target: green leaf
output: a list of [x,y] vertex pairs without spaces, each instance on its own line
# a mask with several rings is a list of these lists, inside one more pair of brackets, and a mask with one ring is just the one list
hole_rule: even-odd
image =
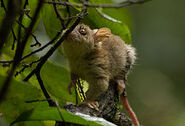
[[[18,122],[27,121],[39,121],[50,120],[63,121],[60,116],[58,111],[56,107],[49,107],[47,103],[45,102],[41,102],[36,104],[39,105],[35,108],[31,110],[25,112],[20,115],[13,123],[13,124]],[[82,125],[97,126],[101,124],[96,124],[98,123],[92,121],[88,121],[76,115],[70,113],[65,110],[61,109],[60,110],[65,121],[65,122],[70,123]]]
[[68,90],[67,92],[67,87],[70,81],[69,73],[65,68],[58,66],[57,66],[50,62],[47,62],[43,67],[41,73],[42,78],[45,86],[49,93],[56,98],[61,105],[65,105],[67,101],[68,103],[69,101],[75,103],[75,94],[73,89],[73,95],[69,95]]
[[[41,98],[41,91],[35,87],[28,83],[19,82],[14,80],[13,79],[10,83],[10,87],[9,85],[8,90],[6,97],[6,98],[0,105],[0,113],[2,113],[3,118],[4,118],[9,122],[11,122],[17,118],[20,114],[21,113],[27,110],[33,109],[35,105],[34,103],[30,104],[24,102],[27,101]],[[5,79],[5,77],[1,75],[0,76],[0,88],[2,88],[2,85]]]
[[53,5],[49,4],[45,4],[43,7],[42,11],[42,15],[43,21],[46,31],[50,38],[53,38],[57,33],[58,32],[59,32],[62,27],[61,27],[59,19],[57,18],[54,10]]
[[[67,87],[70,81],[69,72],[64,68],[60,66],[56,66],[55,64],[50,62],[51,61],[47,61],[43,67],[41,71],[41,77],[43,81],[45,87],[48,92],[51,96],[53,98],[57,99],[57,100],[62,106],[67,104],[65,103],[69,102],[76,103],[75,96],[76,98],[74,88],[72,88],[72,95],[69,94],[67,90]],[[39,84],[37,80],[36,76],[32,76],[29,81],[30,83],[38,88],[40,88]],[[24,75],[28,75],[29,72],[30,74],[30,69],[27,69],[24,74]]]
[[[112,33],[116,35],[119,35],[126,43],[130,44],[131,42],[131,36],[130,31],[127,25],[129,25],[130,19],[128,12],[123,8],[119,9],[109,8],[111,9],[106,9],[100,8],[102,12],[108,15],[112,18],[116,19],[122,22],[123,23],[119,23],[111,21],[107,19],[106,19],[99,14],[95,8],[88,8],[88,11],[89,13],[87,17],[84,21],[85,23],[90,25],[92,29],[93,27],[94,29],[104,27],[110,28]],[[91,0],[88,2],[95,4],[116,4],[111,0],[100,0],[102,1],[96,0]]]
[[[42,16],[45,28],[47,33],[50,38],[53,38],[62,28],[62,26],[59,19],[58,19],[54,10],[54,9],[53,5],[49,4],[45,4],[42,10]],[[67,14],[66,7],[61,5],[60,5],[58,6],[57,7],[58,11],[60,15],[63,18],[67,18],[68,16],[68,12]],[[70,11],[72,16],[77,15],[80,10],[78,9],[76,9],[72,7],[70,7]]]
[[[25,126],[47,126],[41,121],[26,121],[25,123],[24,121]],[[54,125],[53,124],[53,126],[54,126]]]
[[97,28],[106,27],[110,28],[112,33],[118,35],[127,43],[131,43],[131,37],[129,29],[127,25],[123,23],[119,23],[113,22],[104,18],[105,17],[100,16],[100,15],[96,10],[95,8],[89,8],[88,11],[89,13],[87,17],[82,21],[86,22],[84,23],[91,26],[91,28],[95,29]]

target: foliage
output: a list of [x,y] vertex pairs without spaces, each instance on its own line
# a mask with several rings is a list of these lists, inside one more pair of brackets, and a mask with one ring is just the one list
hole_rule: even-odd
[[[6,94],[6,98],[0,104],[0,113],[2,113],[2,118],[10,124],[14,121],[15,125],[39,125],[37,126],[49,125],[50,123],[44,121],[52,120],[53,121],[62,121],[59,111],[56,107],[50,107],[45,100],[45,102],[38,101],[38,102],[25,103],[29,101],[41,99],[46,99],[43,94],[41,90],[38,82],[36,76],[31,77],[28,82],[21,82],[31,71],[35,69],[40,61],[34,63],[32,62],[39,59],[38,55],[32,55],[27,58],[23,59],[17,66],[16,71],[19,71],[10,83],[10,85]],[[46,89],[51,97],[51,98],[56,99],[61,107],[65,105],[69,102],[75,103],[76,101],[75,91],[73,89],[73,95],[69,95],[66,89],[69,82],[69,73],[67,69],[57,65],[48,60],[42,67],[40,75],[42,79]],[[88,8],[88,16],[84,16],[82,22],[89,25],[92,28],[109,27],[112,31],[112,33],[119,35],[128,43],[131,43],[131,39],[130,32],[124,17],[128,17],[129,14],[124,9],[111,11],[111,9],[107,9],[99,8],[102,14],[109,14],[111,19],[119,19],[120,23],[109,20],[101,16],[98,11],[94,8]],[[39,23],[41,20],[44,22],[44,26],[49,37],[53,39],[56,35],[62,28],[61,23],[55,14],[54,8],[52,4],[44,4],[44,5],[37,19],[32,31],[38,30]],[[83,125],[100,125],[95,122],[89,121],[75,115],[73,115],[62,109],[60,109],[65,122],[74,124]],[[10,32],[7,42],[3,48],[3,52],[1,55],[1,60],[10,60],[14,58],[15,52],[15,48],[11,51],[12,45],[13,40],[14,42],[13,32]],[[1,63],[0,70],[0,85],[1,89],[7,76],[8,76],[11,69],[11,63]],[[32,37],[29,38],[24,50],[23,57],[36,49],[40,49],[40,47],[30,47],[30,45],[35,44],[37,40]],[[38,3],[37,0],[29,0],[25,10],[30,11],[28,16],[33,17]],[[70,15],[65,6],[57,6],[60,15],[64,18]],[[33,20],[24,14],[23,19],[21,23],[27,28],[32,21]],[[71,15],[76,15],[83,9],[71,6],[70,9]],[[18,36],[19,25],[16,21],[12,26],[14,32],[16,37]],[[0,8],[0,22],[1,24],[4,16],[5,18],[5,12],[2,5]],[[105,3],[116,4],[109,0],[99,2],[97,1],[91,1],[95,4],[99,3],[100,4]],[[26,33],[26,29],[22,28],[22,38]],[[70,2],[75,4],[80,2],[74,0],[70,0]],[[8,3],[4,0],[5,6],[6,8]],[[42,46],[47,43],[42,41]],[[22,3],[26,3],[26,0],[23,0]],[[18,15],[16,20],[20,20],[19,19]],[[46,54],[42,53],[42,57]],[[115,11],[117,13],[115,16]],[[70,21],[70,25],[72,24]],[[30,122],[23,122],[28,121]]]

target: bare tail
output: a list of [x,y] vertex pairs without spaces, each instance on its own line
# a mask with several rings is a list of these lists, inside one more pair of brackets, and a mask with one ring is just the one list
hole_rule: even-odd
[[120,96],[120,97],[122,101],[123,105],[125,108],[132,121],[134,125],[135,126],[140,126],[139,122],[136,115],[129,104],[127,99],[124,93],[123,92]]

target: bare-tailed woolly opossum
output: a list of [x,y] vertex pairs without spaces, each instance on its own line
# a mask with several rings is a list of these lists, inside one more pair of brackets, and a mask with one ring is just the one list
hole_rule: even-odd
[[135,126],[139,126],[139,123],[135,114],[130,107],[126,98],[124,95],[125,85],[127,75],[130,69],[134,63],[136,58],[135,55],[135,49],[129,45],[128,45],[118,36],[111,34],[111,30],[107,28],[102,28],[95,30],[91,30],[88,26],[83,24],[79,24],[69,35],[62,45],[64,53],[68,59],[71,75],[71,81],[68,87],[70,93],[70,89],[73,84],[76,83],[77,79],[80,78],[87,81],[89,83],[89,87],[86,93],[86,99],[85,103],[91,108],[98,109],[98,102],[95,102],[97,98],[108,89],[110,79],[117,82],[117,86],[118,92],[123,103]]

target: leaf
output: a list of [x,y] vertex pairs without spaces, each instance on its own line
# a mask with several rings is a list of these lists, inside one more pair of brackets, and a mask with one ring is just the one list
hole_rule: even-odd
[[[6,98],[0,105],[0,113],[2,113],[3,118],[4,118],[9,122],[11,122],[17,118],[20,114],[21,113],[27,110],[33,109],[35,105],[34,103],[30,104],[24,102],[27,101],[41,98],[41,91],[35,87],[31,85],[28,83],[19,82],[14,80],[12,80],[8,89],[7,96],[6,94]],[[0,87],[1,89],[3,83],[5,79],[5,77],[4,76],[0,75]]]
[[[51,39],[63,28],[60,21],[57,17],[55,12],[54,9],[53,5],[49,4],[45,4],[42,10],[42,16],[45,28],[48,35]],[[67,18],[68,16],[68,14],[65,6],[60,5],[58,6],[57,7],[58,11],[61,17],[63,18]],[[73,16],[78,14],[78,12],[82,9],[76,9],[72,7],[70,7],[71,16],[72,14]]]
[[56,97],[58,101],[61,105],[65,105],[67,101],[69,101],[75,103],[75,94],[73,89],[73,95],[69,95],[68,90],[67,92],[67,87],[70,81],[69,72],[64,68],[60,67],[48,62],[42,69],[41,73],[44,83],[46,87],[50,93],[51,94]]
[[[88,8],[88,11],[89,13],[87,17],[84,22],[87,24],[88,24],[94,29],[103,27],[107,27],[110,28],[112,33],[120,36],[125,42],[130,44],[131,42],[131,38],[130,31],[127,25],[129,23],[125,21],[127,20],[126,19],[130,21],[129,19],[128,12],[126,12],[124,8],[118,9],[111,8],[107,9],[100,8],[102,12],[109,15],[109,17],[116,19],[122,22],[122,23],[113,22],[103,17],[97,12],[95,8]],[[116,4],[111,0],[100,0],[102,1],[96,0],[91,0],[88,2],[95,4]]]
[[59,19],[57,18],[55,12],[53,8],[53,5],[45,4],[42,9],[42,16],[44,25],[47,33],[51,39],[59,32],[62,27],[61,27]]
[[[49,107],[47,103],[45,102],[39,102],[41,103],[37,103],[37,107],[36,108],[25,112],[20,115],[12,124],[19,122],[26,121],[39,121],[50,120],[63,121],[60,116],[58,111],[56,107]],[[60,108],[63,117],[65,121],[65,122],[70,123],[82,125],[97,126],[101,125],[100,124],[96,124],[98,123],[92,121],[88,121],[76,115],[70,113],[65,110],[61,109]]]
[[[69,73],[65,68],[58,66],[57,66],[52,63],[48,61],[43,67],[41,71],[41,76],[44,83],[44,85],[46,89],[50,94],[52,98],[56,98],[60,105],[66,105],[67,102],[71,102],[75,103],[75,96],[74,89],[72,89],[72,95],[69,94],[67,90],[67,87],[70,80]],[[36,85],[39,89],[40,87],[38,81],[37,81],[35,76],[34,76],[28,81],[34,85]]]
[[99,28],[106,27],[110,28],[112,33],[118,35],[127,43],[131,43],[131,38],[129,28],[123,23],[116,23],[106,19],[99,15],[99,13],[95,10],[97,9],[91,8],[88,9],[89,14],[88,15],[86,19],[85,17],[83,21],[86,22],[84,23],[93,27],[90,28],[94,29]]
[[[23,125],[28,126],[47,126],[41,121],[28,121],[23,123],[25,124]],[[53,124],[53,126],[54,126],[54,125]]]

